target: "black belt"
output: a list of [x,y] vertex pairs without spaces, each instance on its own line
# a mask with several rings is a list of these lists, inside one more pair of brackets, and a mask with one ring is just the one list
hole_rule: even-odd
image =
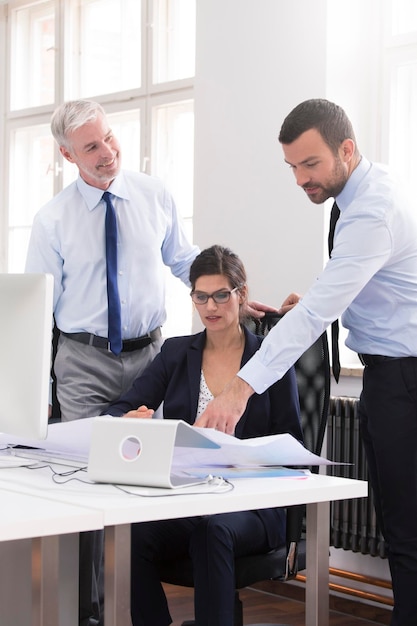
[[387,361],[397,360],[401,358],[408,358],[406,357],[397,357],[378,355],[358,354],[359,359],[364,366],[368,366],[377,365],[383,363]]
[[[67,333],[60,331],[62,335],[68,338],[81,343],[95,347],[110,350],[110,345],[107,338],[84,332],[76,333]],[[125,340],[122,343],[122,352],[130,352],[142,349],[151,344],[152,342],[161,337],[161,329],[158,328],[143,336],[138,338]]]

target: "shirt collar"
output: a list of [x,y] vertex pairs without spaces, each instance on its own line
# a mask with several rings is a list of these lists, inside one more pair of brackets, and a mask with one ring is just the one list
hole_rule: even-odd
[[360,183],[371,167],[371,163],[366,158],[362,156],[360,161],[356,168],[352,172],[340,194],[335,199],[338,207],[342,211],[350,204],[354,197],[357,189]]
[[[91,211],[98,206],[103,196],[104,190],[95,187],[88,184],[79,176],[76,182],[78,189],[86,203],[89,211]],[[113,181],[107,190],[113,195],[123,199],[129,199],[129,196],[126,181],[122,170]]]

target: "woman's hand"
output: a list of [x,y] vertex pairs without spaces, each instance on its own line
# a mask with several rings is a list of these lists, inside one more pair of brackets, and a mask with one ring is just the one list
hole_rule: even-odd
[[153,409],[149,409],[146,405],[141,405],[138,409],[130,411],[123,416],[123,417],[142,418],[152,418],[154,411]]

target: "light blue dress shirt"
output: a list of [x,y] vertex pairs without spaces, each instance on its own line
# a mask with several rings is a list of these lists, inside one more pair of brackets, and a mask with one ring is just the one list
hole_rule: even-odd
[[336,226],[332,255],[319,277],[297,305],[271,331],[259,350],[238,374],[257,392],[261,393],[284,374],[298,358],[320,335],[332,321],[341,316],[342,324],[349,330],[346,345],[355,352],[391,356],[417,356],[417,207],[404,195],[385,167],[362,158],[336,200],[341,213]]
[[[122,171],[109,187],[116,213],[118,226],[118,285],[121,302],[122,334],[124,339],[139,337],[164,324],[165,319],[165,266],[169,266],[173,274],[189,285],[189,267],[200,250],[189,242],[172,197],[158,179],[137,172]],[[64,332],[87,332],[107,338],[107,307],[105,241],[105,203],[102,199],[103,190],[88,185],[79,177],[43,207],[35,216],[27,255],[26,272],[50,272],[54,278],[54,309],[57,326]]]

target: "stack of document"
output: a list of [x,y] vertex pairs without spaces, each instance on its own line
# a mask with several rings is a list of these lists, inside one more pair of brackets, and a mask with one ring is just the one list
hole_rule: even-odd
[[334,464],[327,459],[313,454],[290,434],[273,435],[242,440],[213,429],[206,429],[192,426],[181,420],[118,418],[102,416],[50,425],[46,440],[31,440],[0,434],[0,447],[22,445],[44,449],[47,454],[60,458],[76,458],[84,460],[90,477],[94,481],[167,487],[182,486],[184,477],[192,477],[197,480],[210,475],[220,475],[224,478],[271,476],[292,477],[305,477],[309,473],[299,469],[288,469],[288,466],[305,466]]

